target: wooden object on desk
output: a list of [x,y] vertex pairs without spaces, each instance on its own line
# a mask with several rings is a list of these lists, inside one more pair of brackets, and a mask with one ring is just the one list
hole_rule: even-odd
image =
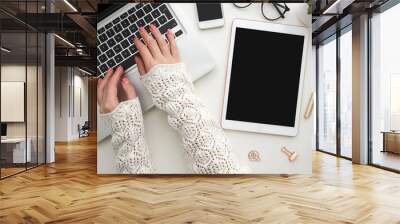
[[314,106],[314,92],[311,93],[311,94],[308,102],[306,108],[304,115],[304,118],[307,119],[311,116]]
[[297,153],[293,151],[293,152],[289,150],[285,147],[283,147],[281,148],[281,152],[283,152],[288,158],[288,160],[292,162],[293,161],[298,157],[298,154]]
[[391,152],[393,153],[400,154],[400,132],[389,131],[387,132],[382,132],[383,134],[383,151],[381,152]]

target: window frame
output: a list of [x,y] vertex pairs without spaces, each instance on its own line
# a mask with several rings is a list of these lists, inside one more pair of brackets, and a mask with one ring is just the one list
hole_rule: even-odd
[[316,102],[318,102],[318,97],[320,92],[319,85],[319,76],[320,78],[319,69],[319,51],[320,45],[328,43],[335,40],[336,42],[336,153],[329,152],[323,149],[320,149],[319,144],[319,113],[320,109],[318,103],[316,103],[316,150],[324,153],[342,158],[349,160],[352,160],[352,158],[342,155],[341,150],[341,128],[340,105],[341,101],[340,97],[341,71],[341,66],[340,62],[341,58],[340,51],[340,37],[348,32],[351,32],[352,28],[352,23],[349,23],[344,27],[339,30],[335,33],[328,37],[320,41],[316,45]]
[[[24,137],[25,141],[25,162],[24,169],[14,173],[7,175],[3,175],[1,165],[0,168],[0,181],[5,179],[38,167],[46,164],[47,162],[47,91],[47,48],[48,41],[47,38],[48,33],[39,30],[31,26],[24,22],[24,29],[20,30],[20,34],[25,36],[25,54],[24,58],[25,62],[25,71],[24,104],[24,125],[25,133]],[[36,122],[34,122],[36,126],[36,135],[35,137],[37,141],[36,154],[36,162],[28,166],[27,157],[28,156],[27,151],[28,143],[27,145],[28,133],[28,122],[27,99],[28,67],[28,33],[36,35],[36,55],[37,57],[35,62],[36,70],[35,74],[36,76]],[[42,100],[44,113],[42,123],[44,125],[43,134],[43,143],[42,147],[43,157],[43,162],[39,162],[39,112],[39,83],[38,79],[39,73],[38,69],[39,63],[39,38],[43,47],[42,52],[43,67],[41,72],[42,77],[43,91],[42,95],[45,97]],[[0,30],[0,47],[2,44],[2,37],[1,39],[3,33],[8,33],[9,31]],[[39,0],[31,1],[36,4],[36,14],[39,10]],[[0,80],[1,82],[1,77],[2,57],[0,52]],[[28,1],[23,1],[25,4],[25,17],[27,10],[27,5]],[[39,37],[39,34],[43,34],[41,40]],[[0,146],[0,158],[1,156],[1,144]],[[46,12],[48,12],[48,7],[46,7]],[[41,1],[47,4],[47,1]],[[3,12],[7,12],[3,8]],[[1,105],[0,108],[1,111]]]

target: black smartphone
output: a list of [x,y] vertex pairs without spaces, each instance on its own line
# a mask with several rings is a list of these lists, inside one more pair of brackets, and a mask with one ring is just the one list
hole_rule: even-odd
[[196,3],[198,16],[199,24],[199,28],[201,29],[205,29],[223,26],[224,24],[222,5],[219,3]]

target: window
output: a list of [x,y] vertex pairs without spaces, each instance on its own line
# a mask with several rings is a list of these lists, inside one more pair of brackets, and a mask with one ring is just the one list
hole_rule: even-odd
[[318,99],[317,103],[318,103],[318,141],[317,148],[320,150],[332,153],[336,153],[336,116],[336,79],[337,75],[336,68],[336,39],[329,41],[324,44],[319,46],[318,51]]
[[345,157],[352,158],[352,37],[351,26],[342,32],[344,33],[340,37],[340,145],[340,154]]
[[390,130],[396,131],[400,131],[400,73],[398,74],[391,74],[390,87]]
[[[0,111],[3,116],[0,120],[2,131],[2,140],[0,146],[0,179],[10,176],[45,163],[46,154],[45,145],[45,92],[45,64],[46,54],[45,49],[46,41],[45,34],[33,28],[28,27],[22,22],[16,20],[3,12],[0,12],[0,17],[4,20],[0,25],[0,93]],[[23,17],[23,13],[39,13],[43,12],[41,7],[46,2],[37,0],[29,2],[25,1],[14,2],[16,1],[1,2],[0,7],[7,6],[11,8],[19,7],[19,15]],[[14,96],[15,101],[10,100],[10,95]],[[9,108],[17,108],[19,109],[13,110]],[[16,104],[21,106],[16,107]]]
[[397,27],[400,20],[400,4],[398,4],[381,13],[374,14],[371,20],[371,61],[370,94],[370,119],[371,123],[370,128],[370,139],[372,143],[370,151],[370,160],[372,164],[400,171],[400,77],[400,65],[399,61],[400,43],[400,33]]
[[321,151],[330,153],[345,158],[351,159],[352,155],[352,26],[349,25],[333,36],[332,36],[318,45],[317,57],[318,69],[317,108],[318,106],[317,127],[317,149]]

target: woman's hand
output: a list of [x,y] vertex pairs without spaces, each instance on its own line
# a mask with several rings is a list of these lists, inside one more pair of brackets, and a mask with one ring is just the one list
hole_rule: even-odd
[[[157,28],[151,24],[150,27],[153,37],[149,35],[143,27],[139,27],[139,32],[145,43],[143,43],[136,37],[134,38],[134,42],[141,56],[135,56],[135,61],[138,67],[139,73],[142,75],[146,74],[151,68],[158,64],[172,64],[180,62],[178,49],[172,31],[168,30],[167,37],[169,44],[165,41]],[[97,95],[101,113],[108,113],[114,110],[118,105],[122,101],[133,99],[137,97],[136,92],[134,87],[127,78],[123,76],[124,71],[121,65],[114,72],[112,68],[110,68],[104,78],[98,80],[98,93]],[[120,90],[119,86],[122,86],[122,91]]]
[[134,43],[140,53],[140,57],[136,56],[135,59],[140,75],[144,75],[153,67],[158,64],[172,64],[180,62],[178,49],[175,40],[174,35],[171,30],[168,30],[167,35],[166,34],[169,44],[168,45],[157,28],[151,23],[150,28],[152,35],[151,37],[142,26],[139,28],[139,32],[145,43],[145,44],[140,41],[136,36],[134,39]]
[[134,99],[137,97],[135,89],[128,79],[127,77],[123,76],[124,70],[122,66],[118,66],[114,72],[112,68],[108,69],[107,73],[103,79],[98,79],[97,99],[99,104],[101,113],[108,113],[114,110],[122,100],[123,101]]

